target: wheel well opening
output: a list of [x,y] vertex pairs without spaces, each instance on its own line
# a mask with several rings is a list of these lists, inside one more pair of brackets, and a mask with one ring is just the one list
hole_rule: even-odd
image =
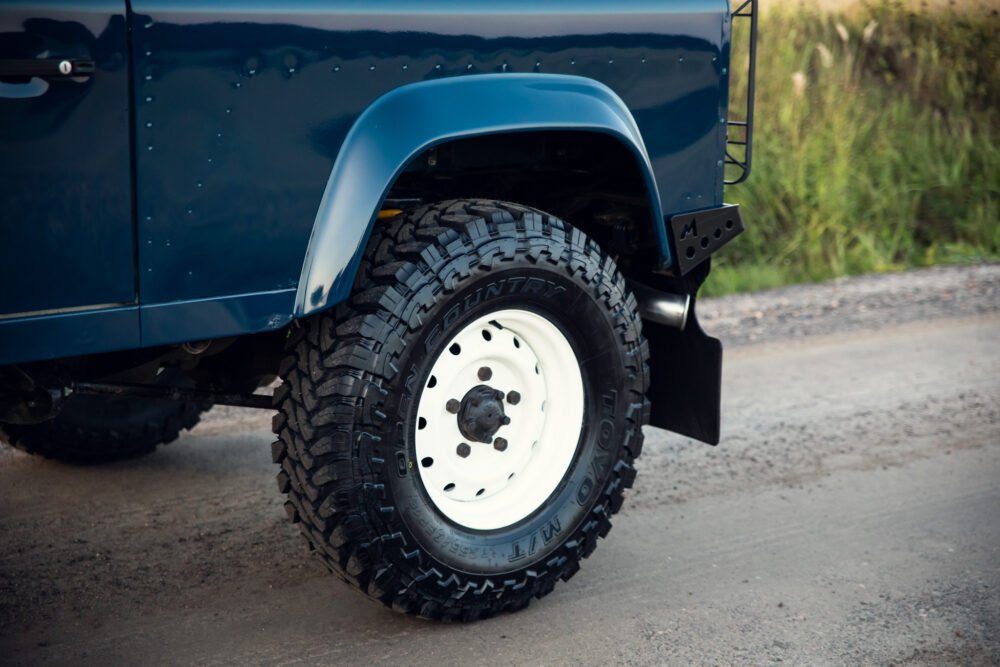
[[461,198],[481,198],[508,201],[536,208],[559,217],[585,232],[615,257],[622,271],[644,273],[659,263],[659,252],[647,184],[634,153],[618,139],[608,134],[590,131],[534,131],[502,134],[454,140],[431,148],[411,160],[390,191],[389,200],[430,202]]

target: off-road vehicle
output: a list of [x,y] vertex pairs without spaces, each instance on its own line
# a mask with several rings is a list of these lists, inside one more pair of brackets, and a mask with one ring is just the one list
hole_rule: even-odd
[[693,305],[713,253],[744,229],[739,208],[723,203],[724,184],[746,178],[750,165],[753,59],[750,52],[750,93],[729,120],[732,23],[742,15],[754,50],[755,0],[732,8],[726,0],[576,0],[473,2],[434,0],[203,0],[70,1],[0,4],[0,425],[10,446],[65,462],[96,463],[150,453],[218,404],[275,410],[272,452],[288,515],[328,568],[389,607],[432,618],[469,620],[523,607],[573,575],[608,530],[634,480],[646,423],[712,443],[719,441],[721,344],[700,330]]

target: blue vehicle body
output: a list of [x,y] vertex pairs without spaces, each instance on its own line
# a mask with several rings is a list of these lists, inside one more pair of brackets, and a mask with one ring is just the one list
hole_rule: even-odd
[[667,222],[673,215],[722,206],[731,18],[727,0],[656,0],[463,3],[451,0],[299,0],[271,4],[255,0],[97,0],[86,2],[0,5],[0,60],[55,58],[94,61],[94,74],[61,81],[0,77],[0,365],[280,330],[292,320],[329,308],[347,296],[371,227],[399,175],[426,150],[462,138],[559,130],[609,136],[629,151],[642,178],[658,270],[669,271],[675,262]]

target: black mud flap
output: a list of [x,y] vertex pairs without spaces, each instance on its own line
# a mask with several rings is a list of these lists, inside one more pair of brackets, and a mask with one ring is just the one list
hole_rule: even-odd
[[651,382],[648,394],[651,402],[650,424],[714,445],[720,441],[722,358],[722,343],[717,339],[709,336],[699,327],[693,302],[686,326],[681,330],[644,320],[643,331],[650,347]]

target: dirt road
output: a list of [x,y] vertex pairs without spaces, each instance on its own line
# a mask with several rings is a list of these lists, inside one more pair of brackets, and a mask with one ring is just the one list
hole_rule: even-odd
[[611,533],[576,577],[524,612],[468,626],[432,624],[386,611],[333,579],[303,553],[294,528],[286,523],[268,454],[267,414],[217,409],[202,426],[144,460],[102,468],[75,469],[4,450],[0,454],[0,664],[526,664],[853,663],[997,664],[1000,652],[1000,267],[977,267],[852,281],[704,303],[706,327],[727,337],[723,445],[715,449],[651,428],[637,483]]

